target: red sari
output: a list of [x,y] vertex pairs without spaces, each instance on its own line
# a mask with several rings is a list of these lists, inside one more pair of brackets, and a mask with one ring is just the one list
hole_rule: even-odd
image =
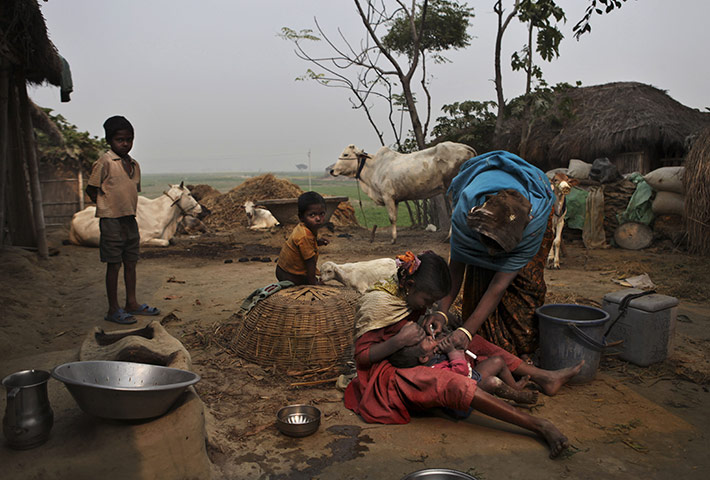
[[[370,346],[380,343],[396,335],[407,322],[419,318],[421,312],[414,312],[406,318],[392,325],[365,333],[355,342],[355,357],[357,369],[357,375],[350,383],[346,389],[344,397],[345,406],[359,415],[368,423],[405,424],[410,421],[410,412],[421,411],[434,407],[447,407],[451,409],[465,411],[470,408],[477,386],[477,382],[459,373],[423,366],[408,368],[395,368],[386,359],[371,365],[369,361]],[[523,361],[493,345],[476,335],[468,348],[481,356],[503,355],[509,367],[513,371]]]

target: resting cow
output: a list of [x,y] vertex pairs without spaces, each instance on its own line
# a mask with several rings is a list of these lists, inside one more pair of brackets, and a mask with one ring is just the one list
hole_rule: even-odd
[[252,201],[246,201],[244,204],[249,229],[258,229],[269,228],[279,224],[279,223],[269,210],[255,206]]
[[323,283],[330,280],[335,280],[343,284],[347,287],[357,290],[360,293],[364,293],[366,289],[378,281],[392,277],[396,274],[397,269],[395,260],[391,258],[381,258],[368,261],[340,264],[336,264],[333,262],[324,262],[320,267],[321,274],[320,279]]
[[357,178],[363,190],[375,203],[386,207],[392,227],[392,243],[396,242],[397,233],[396,228],[398,202],[402,201],[427,199],[439,194],[445,193],[449,185],[463,163],[476,155],[475,150],[467,145],[451,142],[443,142],[433,147],[407,154],[402,154],[382,146],[374,156],[367,153],[351,144],[342,153],[329,173],[334,176],[342,175]]
[[575,186],[580,182],[576,179],[570,179],[565,173],[559,172],[552,177],[551,182],[555,197],[553,219],[553,228],[554,238],[553,243],[547,258],[547,267],[553,269],[560,269],[559,259],[562,239],[562,232],[565,222],[565,218],[567,211],[566,196],[571,190],[571,186]]
[[[169,245],[169,240],[175,235],[179,220],[185,215],[197,215],[202,211],[201,207],[182,182],[180,185],[173,185],[159,197],[155,199],[149,199],[139,195],[138,200],[136,218],[140,234],[140,244],[165,247]],[[72,216],[70,232],[70,242],[76,245],[92,247],[98,247],[100,238],[99,218],[95,217],[96,206],[90,206]]]

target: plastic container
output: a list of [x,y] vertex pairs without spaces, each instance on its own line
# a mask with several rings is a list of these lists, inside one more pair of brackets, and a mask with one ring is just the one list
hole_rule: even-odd
[[584,359],[585,363],[579,373],[571,379],[569,383],[577,384],[589,382],[594,379],[599,365],[601,353],[606,346],[603,340],[605,329],[609,316],[604,310],[590,306],[571,304],[550,304],[539,307],[536,311],[539,320],[540,340],[540,360],[542,369],[554,370],[574,366]]
[[[622,340],[620,358],[640,366],[645,366],[665,360],[672,350],[676,323],[678,299],[668,296],[655,293],[632,299],[629,303],[625,313],[613,325],[608,334],[610,340]],[[617,318],[622,301],[627,295],[642,293],[640,289],[626,289],[610,293],[604,296],[602,307],[610,316],[609,324]]]

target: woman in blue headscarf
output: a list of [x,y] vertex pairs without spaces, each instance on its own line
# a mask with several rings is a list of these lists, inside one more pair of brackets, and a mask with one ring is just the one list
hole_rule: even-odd
[[516,355],[524,357],[536,351],[538,340],[538,331],[533,310],[544,303],[546,288],[543,275],[545,262],[552,240],[551,216],[554,198],[550,181],[542,171],[515,155],[504,151],[494,151],[473,158],[464,163],[449,188],[453,201],[450,270],[452,278],[452,290],[439,304],[441,311],[448,311],[463,285],[462,317],[463,325],[450,336],[448,341],[458,346],[468,345],[470,338],[478,333],[489,341]]

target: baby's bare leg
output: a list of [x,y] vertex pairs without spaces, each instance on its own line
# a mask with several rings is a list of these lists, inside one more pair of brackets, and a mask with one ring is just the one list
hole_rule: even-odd
[[511,400],[518,403],[529,404],[533,404],[537,403],[538,396],[538,392],[533,390],[515,389],[507,385],[498,377],[485,377],[478,384],[480,388],[489,393],[499,397]]
[[482,377],[495,376],[499,377],[506,385],[517,390],[524,388],[528,384],[529,376],[524,377],[519,381],[516,382],[512,374],[505,364],[505,359],[501,356],[493,356],[476,364],[476,369],[482,376]]

